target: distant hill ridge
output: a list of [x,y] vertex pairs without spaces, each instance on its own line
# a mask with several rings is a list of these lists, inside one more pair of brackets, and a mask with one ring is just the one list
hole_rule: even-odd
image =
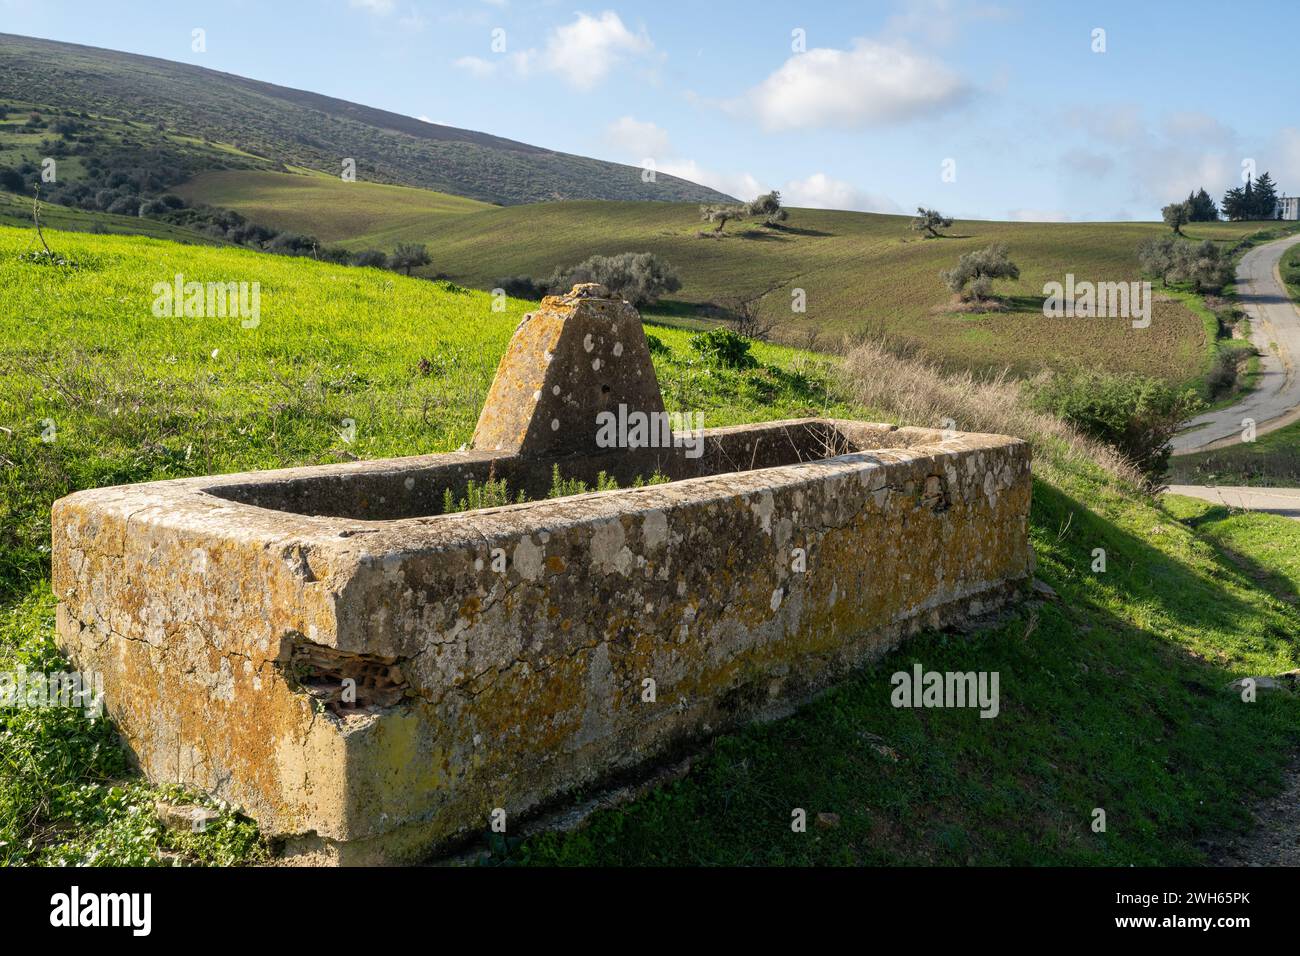
[[163,123],[176,131],[236,145],[245,150],[285,164],[338,172],[345,157],[356,159],[358,178],[426,188],[503,205],[566,199],[648,200],[714,202],[730,198],[712,189],[661,173],[652,184],[641,181],[641,168],[558,152],[484,133],[435,124],[348,101],[159,58],[0,33],[0,98],[58,109],[73,109]]

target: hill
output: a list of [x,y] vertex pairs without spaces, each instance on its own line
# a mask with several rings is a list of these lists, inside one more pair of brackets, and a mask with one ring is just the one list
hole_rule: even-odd
[[479,132],[438,125],[343,100],[162,59],[28,37],[0,34],[0,100],[15,108],[85,113],[134,121],[217,142],[234,144],[241,150],[274,163],[338,173],[343,156],[356,159],[358,179],[421,187],[499,204],[581,198],[710,201],[727,198],[714,190],[671,176],[659,175],[657,183],[642,183],[639,168],[559,152]]
[[[702,238],[697,206],[688,204],[572,201],[483,209],[451,218],[440,213],[425,220],[394,208],[354,219],[355,208],[380,204],[350,184],[332,181],[312,186],[333,199],[309,206],[293,202],[303,180],[284,175],[233,172],[199,177],[180,189],[188,199],[220,204],[282,229],[309,230],[355,249],[404,241],[426,243],[433,259],[425,274],[449,276],[461,284],[489,290],[504,276],[525,275],[545,279],[556,266],[573,265],[594,254],[649,250],[667,259],[681,275],[682,289],[650,313],[690,325],[702,307],[736,297],[757,299],[763,316],[775,322],[781,340],[817,348],[835,347],[843,336],[886,335],[901,346],[921,348],[951,367],[998,369],[1032,376],[1046,366],[1076,363],[1154,375],[1176,382],[1193,382],[1205,372],[1213,348],[1205,318],[1178,296],[1156,293],[1151,327],[1136,330],[1128,319],[1050,319],[1042,316],[1043,284],[1074,274],[1078,281],[1133,281],[1141,278],[1135,251],[1141,240],[1169,231],[1157,223],[1041,223],[957,221],[944,239],[922,239],[910,230],[908,217],[829,210],[794,209],[785,228],[770,229],[743,222],[728,224],[721,238]],[[963,253],[1004,241],[1021,270],[1021,279],[1001,288],[1012,297],[1010,311],[963,315],[947,309],[949,293],[939,278]],[[1265,223],[1190,224],[1186,236],[1232,244],[1267,227]],[[806,312],[792,312],[793,290],[806,292]]]
[[205,172],[173,190],[184,199],[236,210],[252,221],[312,235],[329,244],[345,240],[351,248],[379,248],[387,250],[414,235],[428,236],[444,227],[449,220],[496,207],[470,199],[412,187],[361,182],[345,182],[337,178],[302,168],[284,172],[229,170]]
[[[1204,863],[1206,837],[1248,827],[1250,801],[1276,790],[1300,724],[1300,701],[1280,694],[1246,705],[1224,687],[1234,677],[1297,667],[1294,569],[1286,566],[1261,590],[1252,540],[1278,541],[1278,529],[1201,534],[1202,515],[1183,523],[1113,473],[1037,444],[1031,532],[1041,575],[1061,599],[1032,601],[972,635],[925,634],[787,719],[718,739],[685,779],[599,817],[583,832],[497,847],[521,862],[1133,864]],[[502,351],[528,302],[512,300],[498,313],[486,293],[374,270],[137,237],[48,234],[67,266],[31,259],[31,231],[0,228],[0,669],[55,671],[66,665],[53,648],[48,546],[50,503],[73,489],[182,476],[450,450],[467,440]],[[263,858],[255,828],[228,810],[197,837],[157,825],[153,789],[134,776],[108,722],[89,723],[75,708],[0,709],[0,863],[156,865],[163,851],[197,862],[238,863]],[[760,367],[739,371],[704,365],[681,330],[657,328],[656,370],[670,408],[704,412],[707,426],[816,412],[892,421],[890,409],[864,407],[829,363],[792,349],[756,345]],[[960,709],[911,710],[889,707],[889,674],[914,662],[947,670],[992,670],[1001,674],[1001,716],[991,721]],[[261,322],[245,329],[236,318],[155,317],[151,285],[179,272],[199,280],[260,282]],[[789,831],[791,806],[840,816],[834,839]],[[1099,546],[1110,556],[1106,573],[1089,571]],[[1090,829],[1096,806],[1109,813],[1104,834]]]

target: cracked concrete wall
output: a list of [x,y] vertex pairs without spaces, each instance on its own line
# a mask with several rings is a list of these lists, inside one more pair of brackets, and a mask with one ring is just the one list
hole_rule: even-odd
[[[443,516],[432,505],[449,484],[472,474],[548,475],[552,463],[507,449],[174,481],[82,492],[57,501],[53,514],[53,573],[60,644],[81,668],[103,673],[108,710],[149,778],[195,786],[240,805],[303,861],[354,862],[413,859],[485,826],[495,807],[514,818],[562,794],[754,717],[788,708],[922,627],[940,627],[1013,599],[1033,570],[1027,530],[1031,487],[1029,447],[1016,439],[841,421],[804,420],[706,431],[703,458],[653,450],[675,482]],[[611,462],[640,469],[647,459],[604,451],[560,460],[577,470]],[[350,705],[328,684],[350,674],[359,679],[361,699]],[[642,699],[646,679],[654,680],[655,700]]]

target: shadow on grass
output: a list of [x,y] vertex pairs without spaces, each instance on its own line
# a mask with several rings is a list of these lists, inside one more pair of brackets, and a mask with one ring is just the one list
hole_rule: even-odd
[[781,224],[769,228],[780,232],[798,236],[813,237],[830,237],[836,235],[836,233],[807,227],[803,227]]
[[[1288,604],[1300,605],[1300,591],[1291,580],[1240,552],[1217,540],[1214,545],[1224,557],[1234,565],[1252,582]],[[1212,505],[1199,514],[1176,520],[1193,529],[1198,529],[1205,525],[1213,525],[1232,517],[1241,512],[1223,505]]]

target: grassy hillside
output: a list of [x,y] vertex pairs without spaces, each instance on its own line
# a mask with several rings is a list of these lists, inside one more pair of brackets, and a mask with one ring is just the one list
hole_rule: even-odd
[[[1202,836],[1247,825],[1250,800],[1275,788],[1300,724],[1300,701],[1269,697],[1248,706],[1222,688],[1232,677],[1295,668],[1300,616],[1199,534],[1097,468],[1061,459],[1049,449],[1038,452],[1032,531],[1042,574],[1061,600],[1024,605],[997,626],[971,635],[927,634],[787,720],[720,738],[685,779],[570,836],[495,847],[521,862],[1167,863],[1203,861]],[[58,268],[30,260],[29,234],[0,226],[0,542],[0,668],[58,669],[48,577],[49,505],[74,488],[226,471],[450,450],[468,438],[500,353],[528,303],[512,300],[504,314],[491,312],[489,296],[452,285],[226,248],[201,248],[148,239],[54,233],[50,242],[74,264]],[[68,710],[0,712],[0,862],[147,863],[178,858],[209,862],[247,862],[264,853],[248,823],[229,812],[201,838],[163,831],[151,813],[154,791],[132,776],[110,730]],[[708,426],[817,411],[881,418],[884,412],[857,407],[831,367],[795,350],[757,345],[763,367],[731,373],[701,365],[680,330],[655,328],[666,348],[654,357],[670,408],[704,411]],[[898,711],[888,706],[888,674],[915,661],[940,669],[995,669],[1001,673],[1003,716],[987,721],[965,711]],[[247,330],[236,319],[166,319],[151,315],[151,284],[179,272],[198,280],[259,281],[262,289],[261,323]],[[788,815],[794,806],[839,815],[839,827],[792,835]],[[1108,810],[1108,830],[1097,835],[1089,827],[1095,806]],[[1110,556],[1104,575],[1089,569],[1097,546]],[[342,441],[342,419],[356,421],[355,442]]]
[[[138,235],[170,240],[176,242],[209,245],[225,245],[224,241],[178,225],[141,218],[73,208],[44,202],[41,208],[41,218],[44,225],[54,229],[101,234]],[[0,224],[27,230],[32,250],[41,248],[32,223],[33,202],[31,198],[0,191]]]
[[714,201],[724,197],[712,189],[662,174],[654,184],[642,183],[639,168],[567,154],[482,133],[433,124],[359,104],[162,59],[0,33],[0,100],[48,110],[74,109],[105,116],[127,118],[235,146],[273,162],[337,173],[342,157],[356,158],[358,179],[418,186],[495,203],[515,203],[571,198]]
[[351,247],[389,250],[415,232],[427,235],[440,229],[448,220],[493,207],[475,200],[411,187],[362,182],[346,182],[338,177],[298,168],[288,173],[275,172],[217,171],[204,173],[173,191],[188,200],[234,209],[253,221],[312,235],[327,243],[348,240]]
[[[691,204],[563,202],[486,209],[452,219],[440,213],[426,222],[401,212],[402,223],[386,230],[351,218],[363,195],[339,180],[316,187],[334,199],[310,207],[292,202],[299,185],[290,177],[231,173],[201,178],[185,188],[188,199],[218,203],[283,229],[316,230],[357,249],[385,242],[410,241],[427,243],[434,261],[424,272],[448,275],[464,285],[490,289],[503,276],[524,274],[545,279],[557,265],[573,265],[591,255],[648,250],[666,258],[682,276],[683,289],[652,312],[669,321],[694,315],[696,306],[733,297],[761,297],[762,314],[778,322],[782,340],[828,348],[845,335],[885,333],[896,342],[915,344],[951,366],[1004,369],[1034,375],[1045,365],[1075,363],[1146,373],[1183,383],[1201,376],[1211,353],[1204,316],[1157,289],[1152,326],[1135,330],[1126,319],[1050,319],[1042,316],[1042,285],[1073,273],[1079,281],[1129,281],[1141,278],[1134,249],[1144,239],[1168,230],[1155,223],[1030,223],[958,221],[943,239],[918,239],[905,217],[837,211],[794,209],[786,229],[768,229],[745,223],[729,224],[721,239],[701,238],[697,207]],[[1013,298],[1011,312],[974,315],[947,312],[949,293],[938,276],[965,252],[1004,241],[1021,269],[1021,281],[1003,286]],[[1233,243],[1264,228],[1260,223],[1200,223],[1187,227],[1187,237]],[[791,312],[793,289],[806,291],[806,314]]]

